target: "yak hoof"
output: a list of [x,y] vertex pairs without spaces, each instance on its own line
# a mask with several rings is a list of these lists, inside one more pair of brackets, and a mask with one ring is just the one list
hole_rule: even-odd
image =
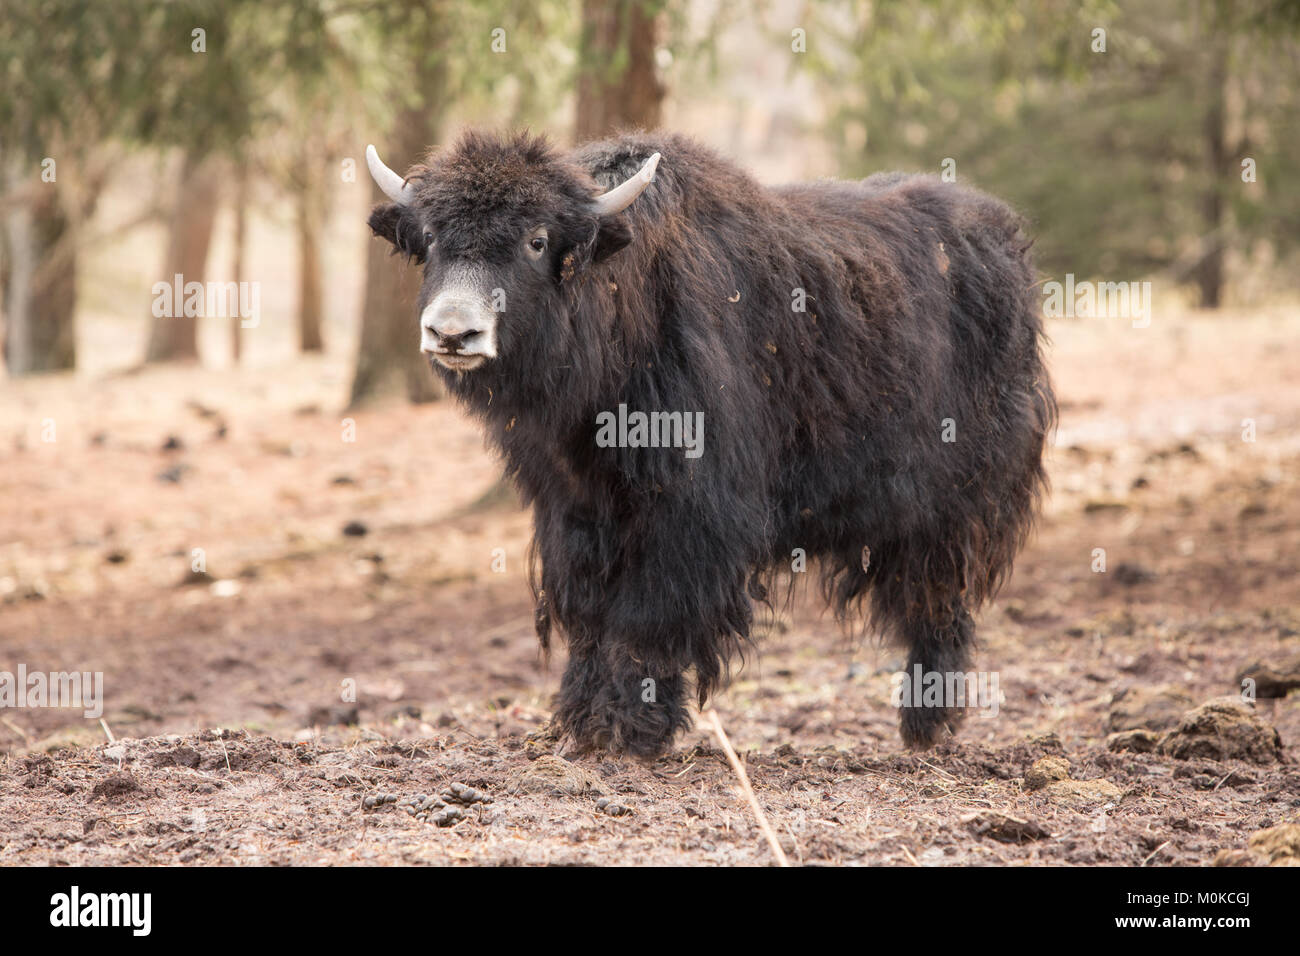
[[961,709],[936,707],[913,706],[901,708],[900,734],[904,743],[911,750],[927,750],[932,748],[943,740],[955,735],[965,715]]

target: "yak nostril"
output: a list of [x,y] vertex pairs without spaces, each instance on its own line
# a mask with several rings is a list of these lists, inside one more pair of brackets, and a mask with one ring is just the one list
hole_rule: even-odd
[[455,352],[481,334],[481,330],[472,329],[456,333],[437,333],[439,344],[449,351]]

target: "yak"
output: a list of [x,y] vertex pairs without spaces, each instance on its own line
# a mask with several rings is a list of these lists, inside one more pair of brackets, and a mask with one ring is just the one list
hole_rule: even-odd
[[[663,753],[690,722],[691,689],[701,708],[751,646],[755,610],[814,559],[824,594],[837,614],[903,645],[909,673],[960,675],[969,667],[975,635],[972,614],[1001,586],[1033,524],[1046,484],[1042,455],[1056,416],[1025,226],[1000,200],[934,176],[894,173],[767,188],[707,146],[678,134],[625,133],[564,152],[540,136],[471,131],[401,177],[367,148],[370,173],[390,200],[370,212],[369,227],[424,270],[418,305],[420,346],[451,393],[479,420],[534,517],[529,570],[542,649],[557,628],[569,650],[551,726],[562,753],[601,749],[648,757]],[[926,696],[901,707],[903,743],[925,749],[957,729],[961,702]],[[682,444],[683,423],[698,425],[694,455]]]

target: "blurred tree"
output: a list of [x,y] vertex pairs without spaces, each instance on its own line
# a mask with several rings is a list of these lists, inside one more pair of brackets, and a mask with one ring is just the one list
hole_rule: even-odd
[[304,352],[324,351],[322,328],[324,313],[324,272],[321,259],[321,237],[329,212],[328,171],[334,157],[341,147],[340,136],[327,110],[301,109],[301,102],[297,108],[290,107],[277,133],[262,138],[257,147],[262,159],[261,168],[267,171],[276,185],[286,193],[292,205],[294,233],[298,252],[296,336],[299,349]]
[[[183,285],[203,281],[220,195],[219,164],[200,147],[193,147],[185,153],[176,183],[160,281],[171,282],[178,275]],[[182,301],[173,303],[172,314],[152,317],[145,361],[197,359],[197,315],[187,315]]]
[[69,215],[57,190],[35,188],[32,200],[22,200],[17,194],[31,179],[16,161],[8,166],[4,180],[5,190],[11,198],[6,213],[2,245],[4,252],[3,284],[7,331],[4,341],[4,353],[7,370],[12,375],[72,368],[75,363],[75,328],[73,323],[77,261],[75,247],[68,241]]
[[604,136],[620,127],[656,128],[660,123],[665,90],[657,76],[655,59],[662,4],[651,0],[581,0],[581,34],[579,51],[574,140],[579,143]]
[[[268,175],[291,201],[298,257],[296,330],[299,349],[308,352],[324,350],[325,286],[321,238],[329,215],[333,181],[340,159],[351,153],[357,136],[350,119],[375,113],[366,100],[374,87],[367,74],[378,64],[376,36],[382,17],[370,8],[326,0],[279,0],[292,14],[279,28],[295,37],[305,32],[311,39],[309,43],[297,43],[290,54],[283,77],[273,87],[266,107],[269,118],[258,127],[256,142],[249,145],[246,161]],[[312,62],[299,64],[300,57]]]
[[306,175],[295,197],[296,208],[295,215],[299,251],[298,316],[299,344],[302,352],[321,352],[324,348],[321,328],[324,299],[324,288],[319,239],[327,212],[320,166],[310,158],[302,168],[316,175]]
[[[412,310],[420,286],[421,271],[404,263],[395,271],[388,244],[372,241],[368,244],[360,342],[349,404],[354,407],[382,395],[400,391],[413,401],[429,401],[441,396],[441,389],[418,346],[418,334]],[[449,98],[445,45],[453,27],[441,3],[416,0],[396,0],[386,5],[387,18],[379,32],[391,63],[403,64],[403,103],[393,122],[392,134],[383,141],[381,154],[391,168],[402,170],[421,160],[436,139]],[[374,203],[388,201],[361,166],[361,173],[370,184]]]
[[[182,157],[175,181],[167,241],[159,273],[160,281],[169,282],[180,275],[184,284],[204,282],[225,169],[217,158],[231,144],[240,143],[253,127],[268,50],[263,37],[264,24],[247,0],[218,5],[202,0],[181,0],[160,6],[146,21],[137,52],[153,59],[153,84],[142,92],[142,101],[122,103],[122,109],[135,118],[132,131],[142,141],[152,145],[181,147]],[[151,316],[145,361],[198,360],[197,315],[189,314],[178,301],[169,314]]]
[[93,161],[102,143],[121,128],[115,103],[140,88],[141,64],[116,52],[133,44],[139,25],[138,10],[121,12],[88,0],[48,3],[0,0],[0,177],[0,276],[6,319],[4,354],[8,372],[13,375],[72,368],[75,361],[74,310],[81,224],[89,217],[112,169],[112,162]]
[[[7,95],[0,98],[0,169],[3,173],[4,267],[0,270],[7,306],[6,356],[11,373],[72,366],[78,222],[85,220],[108,176],[108,167],[89,162],[112,137],[156,147],[180,147],[182,153],[160,279],[181,273],[187,281],[203,281],[223,171],[217,157],[235,156],[270,117],[267,93],[287,75],[302,80],[336,65],[328,34],[320,29],[337,0],[176,0],[163,4],[132,0],[109,4],[87,0],[0,0],[0,66]],[[149,359],[196,358],[196,317],[182,315],[153,319],[146,353]],[[41,178],[43,158],[56,161],[59,175],[47,185]]]
[[[250,173],[247,163],[237,162],[235,166],[235,180],[232,200],[234,215],[234,232],[232,244],[231,278],[237,285],[247,281],[246,271],[246,261],[250,183]],[[241,337],[242,319],[236,314],[230,318],[231,345],[230,350],[232,364],[238,365],[242,356],[242,344]]]
[[[328,157],[317,151],[325,125],[321,106],[326,79],[347,68],[351,53],[336,37],[337,22],[347,16],[333,0],[179,0],[160,6],[150,43],[156,58],[152,105],[138,125],[140,139],[152,144],[181,146],[186,153],[177,184],[176,208],[161,274],[166,279],[180,273],[186,282],[204,282],[211,235],[221,197],[218,186],[230,164],[240,168],[234,179],[248,176],[247,165],[256,159],[252,142],[291,124],[314,135],[296,140],[286,152],[294,161],[294,197],[300,252],[299,293],[299,335],[305,347],[320,348],[321,273],[317,240],[324,217],[322,180]],[[149,361],[197,358],[197,318],[178,314],[153,319],[147,353]],[[243,268],[242,250],[235,263]]]
[[[938,171],[951,159],[958,175],[1008,199],[1032,217],[1039,267],[1048,274],[1134,279],[1154,274],[1195,286],[1203,306],[1221,303],[1226,280],[1225,251],[1247,254],[1259,242],[1282,254],[1300,246],[1300,192],[1290,188],[1300,160],[1288,146],[1300,137],[1296,29],[1281,0],[1147,0],[1143,4],[1107,0],[993,0],[980,4],[933,0],[920,5],[880,1],[869,6],[821,8],[823,35],[834,38],[838,53],[817,63],[837,106],[832,126],[846,172],[862,175],[888,167]],[[1249,157],[1257,163],[1257,183],[1243,182],[1241,162]]]

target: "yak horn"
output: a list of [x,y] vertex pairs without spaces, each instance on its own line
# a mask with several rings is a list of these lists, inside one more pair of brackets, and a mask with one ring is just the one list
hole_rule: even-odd
[[400,205],[409,205],[414,201],[415,188],[381,161],[374,146],[368,145],[366,151],[366,161],[371,176],[382,191],[394,202]]
[[645,163],[638,172],[620,185],[593,199],[595,213],[599,216],[609,216],[620,212],[629,206],[645,189],[653,179],[661,154],[656,151]]

